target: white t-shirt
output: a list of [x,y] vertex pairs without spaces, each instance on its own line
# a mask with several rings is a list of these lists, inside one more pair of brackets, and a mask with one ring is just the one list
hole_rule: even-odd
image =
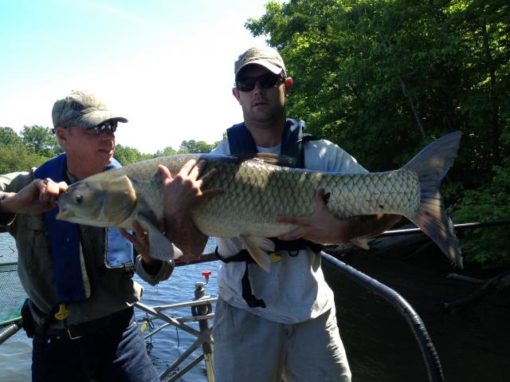
[[[308,250],[301,250],[298,255],[291,256],[287,251],[280,251],[281,261],[271,263],[271,272],[266,272],[255,263],[248,264],[249,270],[249,279],[253,295],[257,298],[263,300],[266,307],[250,308],[242,296],[242,280],[246,267],[246,262],[237,262],[223,263],[220,269],[218,278],[219,294],[226,302],[238,308],[245,309],[268,320],[286,324],[301,322],[317,317],[334,306],[334,294],[325,281],[321,265],[321,257]],[[352,156],[336,145],[326,140],[314,140],[305,142],[305,168],[326,172],[337,172],[355,174],[367,172]],[[235,255],[244,247],[239,239],[224,239],[218,238],[218,251],[224,257]],[[228,140],[224,139],[212,153],[230,155]],[[258,147],[259,152],[280,154],[280,145],[270,148]]]

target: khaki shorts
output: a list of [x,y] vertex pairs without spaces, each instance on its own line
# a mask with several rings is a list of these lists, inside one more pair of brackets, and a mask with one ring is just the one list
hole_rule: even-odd
[[351,374],[343,344],[340,337],[334,308],[315,319],[295,324],[282,324],[269,321],[244,310],[233,307],[219,299],[216,305],[215,320],[213,330],[215,379],[219,382],[290,382],[304,382],[317,381],[324,382],[351,381]]

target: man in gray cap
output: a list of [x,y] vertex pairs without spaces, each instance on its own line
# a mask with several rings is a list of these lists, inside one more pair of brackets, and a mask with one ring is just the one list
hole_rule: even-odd
[[[351,374],[337,325],[333,292],[326,283],[321,267],[320,246],[316,243],[342,243],[361,235],[370,227],[352,224],[338,219],[326,208],[324,190],[317,190],[314,200],[315,212],[309,217],[279,217],[279,221],[295,225],[295,229],[273,241],[275,246],[270,272],[266,272],[251,260],[241,241],[234,239],[218,239],[217,253],[224,262],[218,277],[219,291],[213,331],[214,343],[214,360],[216,380],[223,382],[294,381],[350,381]],[[328,141],[314,138],[304,133],[304,121],[286,117],[285,103],[293,84],[280,55],[276,50],[266,47],[252,47],[241,55],[235,64],[235,86],[232,93],[242,108],[244,122],[227,129],[227,136],[213,152],[220,154],[246,155],[261,152],[282,155],[293,160],[296,167],[326,172],[363,173],[367,172],[353,157],[336,145]]]
[[[22,311],[24,328],[33,340],[32,380],[40,381],[160,381],[148,355],[143,338],[134,318],[133,304],[141,299],[142,287],[131,279],[135,271],[146,281],[152,285],[169,278],[174,264],[149,257],[149,244],[145,240],[141,227],[135,225],[133,234],[111,229],[84,226],[56,220],[56,201],[68,184],[94,174],[120,166],[113,158],[115,146],[115,132],[119,122],[126,123],[127,119],[111,112],[93,95],[76,90],[66,97],[55,102],[52,114],[55,134],[64,152],[31,171],[0,176],[0,231],[9,231],[16,240],[19,258],[18,267],[19,276],[28,298]],[[182,207],[171,217],[179,221],[191,221],[187,215],[191,204],[196,203],[202,182],[197,182],[198,171],[189,171],[195,166],[201,168],[201,164],[189,163],[184,171],[174,178],[167,180],[175,191],[167,199],[168,203]],[[167,234],[189,238],[178,244],[183,253],[195,255],[201,251],[201,241],[192,234],[180,235],[178,225],[167,225],[175,230]],[[133,244],[138,255],[134,257]]]

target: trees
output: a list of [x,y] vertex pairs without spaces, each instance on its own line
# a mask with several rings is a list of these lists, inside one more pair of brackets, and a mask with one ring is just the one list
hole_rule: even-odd
[[18,171],[23,171],[43,163],[46,159],[45,157],[36,151],[28,149],[25,145],[23,138],[17,134],[14,130],[8,127],[0,127],[0,174]]
[[181,142],[179,152],[186,153],[209,153],[215,146],[215,144],[209,144],[203,141],[187,140]]
[[134,148],[117,144],[115,150],[115,158],[123,165],[151,158],[154,156],[150,154],[143,154],[138,150]]
[[52,157],[63,151],[57,142],[57,141],[51,129],[50,128],[37,125],[25,126],[24,127],[21,133],[22,141],[27,149],[32,153],[36,153],[45,157]]
[[[262,18],[247,21],[247,28],[255,35],[266,35],[269,43],[279,48],[296,83],[289,105],[289,113],[304,117],[312,133],[319,134],[339,143],[353,153],[371,170],[395,168],[430,139],[448,131],[460,129],[465,132],[463,147],[484,146],[480,161],[489,167],[497,163],[505,149],[501,137],[508,128],[508,100],[503,108],[504,95],[510,86],[508,73],[510,53],[508,41],[509,2],[497,1],[488,2],[471,0],[414,2],[408,0],[352,1],[338,0],[292,0],[284,4],[270,1]],[[468,168],[478,165],[467,162]]]

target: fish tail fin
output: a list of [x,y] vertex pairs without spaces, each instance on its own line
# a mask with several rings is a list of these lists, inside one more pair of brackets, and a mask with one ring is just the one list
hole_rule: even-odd
[[447,214],[443,200],[439,190],[440,184],[456,158],[461,136],[461,131],[455,131],[440,138],[428,145],[403,167],[418,174],[420,185],[420,207],[414,216],[406,216],[434,241],[452,263],[462,268],[463,262],[459,241],[455,233],[453,223]]

